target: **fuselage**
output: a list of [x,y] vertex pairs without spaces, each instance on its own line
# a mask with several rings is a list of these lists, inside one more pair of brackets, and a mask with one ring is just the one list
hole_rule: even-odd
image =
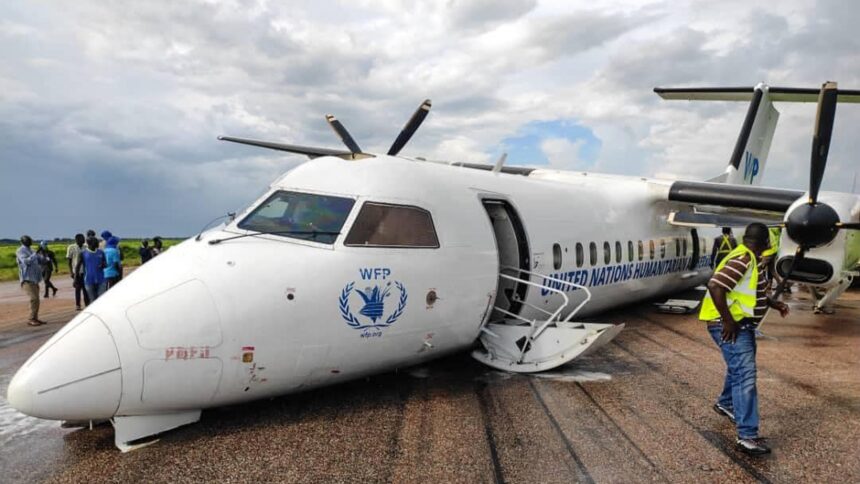
[[[614,307],[703,284],[710,273],[709,256],[715,232],[675,227],[665,223],[672,204],[665,200],[670,182],[643,178],[535,170],[527,177],[383,156],[356,161],[325,157],[305,163],[278,179],[267,193],[228,224],[181,243],[139,268],[71,321],[26,362],[10,385],[9,400],[17,408],[36,417],[69,420],[106,418],[118,415],[147,415],[210,407],[289,393],[414,364],[472,346],[487,318],[498,317],[492,307],[501,305],[525,319],[537,319],[559,307],[562,298],[550,289],[562,290],[575,301],[583,292],[558,281],[567,281],[588,287],[593,297],[577,316],[593,315]],[[241,227],[268,210],[290,210],[283,194],[307,194],[341,203],[344,219],[329,240],[315,235],[267,234]],[[403,236],[404,244],[354,243],[364,207],[401,212],[406,225],[374,226],[383,238]],[[546,288],[500,283],[499,274],[507,271]],[[427,232],[430,243],[410,244],[416,230]],[[327,214],[318,224],[332,224]]]

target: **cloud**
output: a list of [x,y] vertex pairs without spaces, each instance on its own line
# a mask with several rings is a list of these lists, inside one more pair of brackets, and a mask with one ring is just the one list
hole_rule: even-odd
[[[365,150],[386,151],[406,120],[424,98],[434,99],[433,112],[402,154],[458,161],[492,162],[503,150],[509,152],[508,165],[537,164],[637,175],[668,173],[701,179],[723,171],[746,110],[744,103],[663,102],[650,91],[656,85],[751,85],[763,80],[775,85],[815,85],[834,78],[845,88],[860,88],[860,48],[855,33],[860,6],[831,1],[786,0],[778,10],[756,8],[745,1],[727,0],[717,16],[696,1],[602,2],[533,1],[451,2],[329,1],[290,5],[267,1],[112,2],[85,1],[53,4],[14,1],[5,6],[0,28],[0,130],[0,195],[7,206],[26,207],[5,218],[0,236],[16,236],[25,231],[41,236],[67,235],[90,225],[121,226],[126,234],[190,234],[215,215],[251,201],[278,174],[305,159],[216,141],[221,134],[340,148],[322,115],[336,113]],[[763,183],[791,187],[805,186],[814,105],[777,105],[782,114]],[[860,141],[852,134],[860,120],[858,107],[840,104],[825,188],[849,190]]]

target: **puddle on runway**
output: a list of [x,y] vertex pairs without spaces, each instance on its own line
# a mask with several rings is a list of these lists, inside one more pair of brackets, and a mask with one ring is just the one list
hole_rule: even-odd
[[60,425],[58,421],[39,419],[25,415],[10,406],[5,397],[9,381],[12,379],[8,376],[3,376],[0,380],[0,414],[0,447],[4,447],[12,440],[27,436],[31,434],[46,430],[58,430]]
[[532,377],[564,382],[591,382],[608,381],[612,379],[611,375],[606,373],[586,370],[577,368],[566,368],[562,367],[559,371],[553,371],[531,374]]

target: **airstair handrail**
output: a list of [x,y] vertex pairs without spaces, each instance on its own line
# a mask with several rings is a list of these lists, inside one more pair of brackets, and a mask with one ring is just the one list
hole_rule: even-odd
[[[566,281],[539,273],[519,268],[508,266],[501,266],[502,269],[513,270],[535,276],[541,277],[545,280],[553,281],[561,284],[561,288],[568,286],[583,290],[586,295],[585,299],[570,312],[563,322],[567,322],[586,304],[591,300],[591,293],[589,289],[582,285]],[[558,315],[569,303],[569,299],[565,292],[550,287],[542,284],[535,284],[528,280],[528,284],[537,286],[555,293],[561,294],[564,298],[564,302],[555,313],[540,326],[534,329],[528,340],[533,341],[542,334],[545,329],[551,324]],[[521,350],[520,359],[521,362],[529,345],[524,343]],[[517,280],[517,279],[500,273],[499,276]]]
[[[564,300],[564,304],[559,307],[556,311],[552,313],[548,321],[551,321],[558,317],[560,313],[569,303],[569,299],[565,293],[559,290],[541,285],[528,280],[500,273],[499,277],[532,286],[548,290],[552,292],[560,294]],[[530,321],[518,316],[518,319],[528,322]],[[534,321],[529,322],[534,326]],[[501,309],[496,306],[495,308],[501,310]]]

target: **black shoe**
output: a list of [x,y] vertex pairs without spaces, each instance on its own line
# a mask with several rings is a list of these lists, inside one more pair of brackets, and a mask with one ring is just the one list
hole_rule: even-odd
[[721,415],[727,417],[732,423],[736,422],[734,417],[733,410],[726,408],[718,403],[713,406],[714,411]]
[[736,442],[736,447],[741,451],[749,455],[755,456],[760,455],[768,454],[772,451],[764,442],[763,438],[744,439],[738,438]]

